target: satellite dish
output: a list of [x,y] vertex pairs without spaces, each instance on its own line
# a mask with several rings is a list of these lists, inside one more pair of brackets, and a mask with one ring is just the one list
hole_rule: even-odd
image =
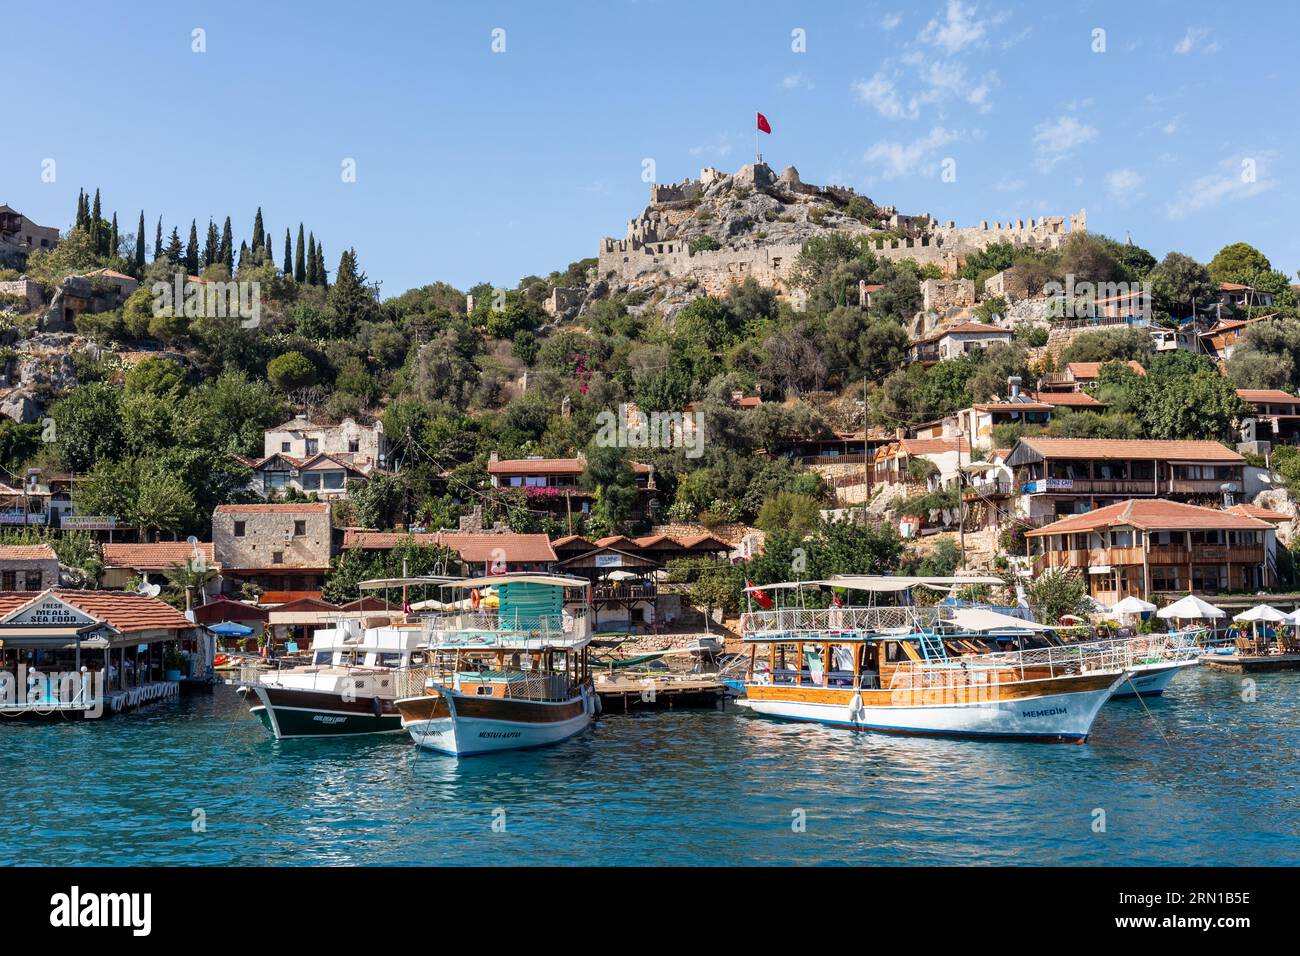
[[1235,492],[1238,490],[1238,486],[1236,482],[1226,482],[1219,486],[1221,491],[1228,492]]
[[192,535],[187,537],[186,542],[193,547],[198,544],[198,540],[196,536]]
[[137,589],[137,593],[143,596],[150,597],[157,597],[161,592],[161,586],[156,584],[151,584],[147,582],[142,582]]

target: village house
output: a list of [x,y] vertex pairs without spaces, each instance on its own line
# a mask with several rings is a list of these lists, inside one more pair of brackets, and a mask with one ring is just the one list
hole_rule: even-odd
[[310,459],[322,454],[331,456],[358,468],[382,467],[387,462],[387,447],[382,423],[379,419],[369,426],[361,425],[350,417],[335,425],[313,423],[306,416],[298,415],[293,419],[264,432],[263,460],[278,454],[301,460]]
[[333,553],[333,536],[331,505],[327,502],[277,504],[227,504],[217,506],[213,516],[213,537],[214,559],[221,568],[226,592],[234,593],[246,584],[260,589],[260,604],[280,604],[306,597],[319,598]]
[[[875,453],[873,467],[873,483],[929,484],[931,476],[938,487],[955,487],[959,482],[961,461],[970,461],[970,445],[966,437],[904,438],[900,437],[879,448]],[[914,462],[926,463],[918,466]]]
[[1019,514],[1037,524],[1053,521],[1061,517],[1090,511],[1118,500],[1143,497],[1157,498],[1221,500],[1226,492],[1240,494],[1245,490],[1245,459],[1238,453],[1215,441],[1086,439],[1031,437],[1020,438],[1007,458],[1021,492]]
[[547,571],[552,570],[558,558],[546,534],[524,534],[493,532],[470,534],[446,531],[422,533],[384,532],[362,529],[345,529],[342,546],[343,551],[388,551],[404,540],[421,546],[444,547],[456,553],[460,566],[449,568],[447,573],[460,573],[468,576]]
[[1090,595],[1107,607],[1130,595],[1146,600],[1155,593],[1213,595],[1230,591],[1252,592],[1271,585],[1275,563],[1275,526],[1267,521],[1242,514],[1159,499],[1129,499],[1080,515],[1071,516],[1025,533],[1037,573],[1058,568],[1077,571],[1085,577]]
[[220,564],[216,561],[214,546],[211,542],[199,542],[195,544],[179,542],[129,543],[106,543],[101,546],[103,566],[99,579],[99,587],[110,590],[125,590],[133,579],[138,579],[148,583],[166,586],[170,584],[166,572],[183,565],[213,571],[213,578],[204,585],[200,598],[213,597],[221,593]]
[[254,472],[247,489],[262,497],[267,498],[290,491],[314,495],[323,501],[347,496],[348,481],[365,481],[375,470],[367,465],[354,465],[343,455],[322,453],[303,458],[282,453],[276,453],[261,459],[239,459]]
[[56,553],[48,543],[31,545],[0,545],[0,592],[37,592],[56,587],[60,585],[60,565]]
[[[1060,372],[1044,374],[1041,378],[1037,395],[1041,398],[1046,392],[1059,393],[1081,392],[1098,384],[1102,362],[1073,362],[1068,364]],[[1136,374],[1145,376],[1146,369],[1138,362],[1130,360],[1124,363]]]
[[1045,426],[1050,422],[1053,410],[1052,404],[1040,402],[1021,391],[1021,379],[1013,375],[1008,381],[1008,394],[1006,398],[972,405],[955,413],[955,434],[960,433],[968,437],[973,447],[987,449],[994,446],[993,429],[999,425]]
[[1277,315],[1267,315],[1252,318],[1240,319],[1231,318],[1218,320],[1206,330],[1199,333],[1199,341],[1203,351],[1225,362],[1233,356],[1236,346],[1254,324],[1274,320]]
[[[502,460],[493,451],[490,457],[487,470],[493,488],[525,490],[530,507],[566,514],[573,512],[589,513],[595,489],[582,487],[581,478],[586,469],[585,457],[549,459],[542,457]],[[634,519],[642,516],[655,489],[653,467],[639,462],[630,462],[639,493],[637,505],[633,515]]]
[[1246,309],[1253,306],[1271,306],[1273,302],[1273,293],[1260,291],[1249,285],[1229,282],[1222,282],[1219,287],[1219,298],[1223,304],[1240,309]]
[[1014,339],[1014,333],[1008,329],[989,324],[968,321],[949,327],[912,343],[912,360],[928,364],[959,357],[972,351],[1000,343],[1011,343]]
[[1300,397],[1278,389],[1236,389],[1237,396],[1253,407],[1253,426],[1247,423],[1245,430],[1251,435],[1247,438],[1243,434],[1243,440],[1247,442],[1264,441],[1292,445],[1300,443]]
[[6,204],[0,204],[0,266],[21,269],[25,267],[27,259],[31,252],[40,249],[50,249],[57,245],[60,239],[59,230],[54,227],[41,226]]

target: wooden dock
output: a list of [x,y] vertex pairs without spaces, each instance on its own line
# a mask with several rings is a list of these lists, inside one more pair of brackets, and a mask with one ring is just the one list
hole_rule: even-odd
[[638,677],[631,675],[621,675],[613,680],[597,680],[594,687],[601,700],[603,714],[629,713],[635,710],[668,710],[697,707],[715,707],[726,698],[728,689],[722,682],[705,677],[699,678]]
[[1234,653],[1229,655],[1207,654],[1200,657],[1200,662],[1215,669],[1238,673],[1300,669],[1300,654],[1243,655]]

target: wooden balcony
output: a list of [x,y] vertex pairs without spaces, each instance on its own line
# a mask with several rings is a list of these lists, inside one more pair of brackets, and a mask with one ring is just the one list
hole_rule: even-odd
[[[1150,566],[1169,565],[1185,568],[1189,565],[1217,564],[1256,565],[1265,562],[1263,545],[1196,545],[1190,550],[1181,545],[1153,546],[1146,555],[1145,563]],[[1142,547],[1114,548],[1070,549],[1047,552],[1035,558],[1040,568],[1056,568],[1060,567],[1084,569],[1105,566],[1141,566],[1144,562]]]

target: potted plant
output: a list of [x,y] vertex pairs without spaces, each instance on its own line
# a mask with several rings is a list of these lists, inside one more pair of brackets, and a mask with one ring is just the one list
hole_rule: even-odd
[[164,653],[164,660],[165,680],[170,681],[181,681],[186,664],[186,660],[177,648],[173,646]]

